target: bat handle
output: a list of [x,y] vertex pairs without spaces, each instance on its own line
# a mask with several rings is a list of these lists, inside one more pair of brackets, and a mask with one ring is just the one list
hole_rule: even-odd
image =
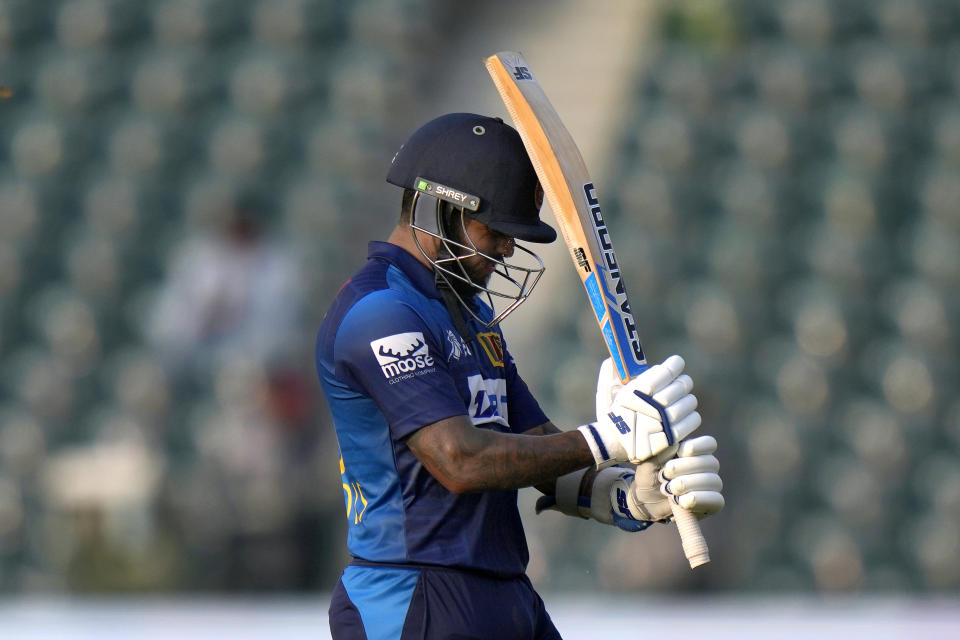
[[671,501],[671,505],[682,543],[685,555],[692,569],[710,562],[709,552],[706,541],[701,532],[698,520],[694,514]]

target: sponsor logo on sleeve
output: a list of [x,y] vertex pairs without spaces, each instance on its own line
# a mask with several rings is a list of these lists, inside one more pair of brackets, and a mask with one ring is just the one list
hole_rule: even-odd
[[463,357],[472,355],[470,348],[463,340],[463,339],[452,330],[448,330],[446,335],[450,348],[450,352],[447,357],[447,361],[458,360]]
[[418,372],[434,366],[434,359],[430,354],[422,332],[406,332],[385,337],[371,342],[370,346],[380,366],[382,372],[386,378],[391,379]]

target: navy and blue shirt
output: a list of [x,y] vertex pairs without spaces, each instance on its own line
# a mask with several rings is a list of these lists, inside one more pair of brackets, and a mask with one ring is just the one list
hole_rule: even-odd
[[[524,574],[529,555],[517,506],[517,490],[455,494],[447,490],[423,466],[406,445],[404,439],[422,427],[452,416],[467,415],[476,427],[519,434],[548,421],[518,373],[498,327],[486,328],[468,317],[467,323],[476,336],[468,342],[460,336],[435,284],[434,273],[405,250],[389,243],[372,241],[367,263],[343,286],[320,327],[316,350],[317,370],[331,410],[340,448],[342,485],[348,518],[348,548],[354,557],[378,563],[442,565],[483,571],[506,577]],[[476,297],[471,301],[485,320],[493,312]]]

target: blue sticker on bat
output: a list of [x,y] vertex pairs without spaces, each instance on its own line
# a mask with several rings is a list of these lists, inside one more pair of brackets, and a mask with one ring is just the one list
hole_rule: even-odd
[[602,323],[606,310],[601,292],[597,280],[596,273],[591,273],[584,282],[594,311],[597,318],[598,323]]
[[620,379],[623,380],[627,378],[626,372],[614,334],[609,320],[602,325],[602,331],[614,363],[616,365]]

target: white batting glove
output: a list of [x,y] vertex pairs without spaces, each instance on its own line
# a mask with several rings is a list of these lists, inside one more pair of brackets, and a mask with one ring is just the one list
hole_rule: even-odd
[[[611,500],[619,515],[641,521],[668,521],[673,517],[670,500],[701,518],[714,514],[723,509],[725,502],[721,492],[723,484],[719,474],[719,462],[713,454],[717,447],[716,440],[710,436],[702,436],[682,442],[678,447],[670,447],[654,459],[639,465],[632,484],[628,489],[619,484],[613,486]],[[675,458],[667,460],[675,454]]]
[[597,381],[596,402],[596,415],[601,415],[607,412],[616,395],[623,387],[614,365],[612,358],[607,357],[602,363],[600,367]]
[[[696,412],[697,398],[692,394],[693,382],[689,376],[682,374],[685,360],[674,354],[660,364],[651,367],[625,385],[618,391],[612,404],[598,413],[597,422],[579,427],[593,454],[598,468],[626,461],[640,463],[656,455],[690,435],[701,423],[700,413]],[[598,401],[602,392],[599,388],[603,381],[598,381]]]
[[613,501],[617,494],[613,487],[620,487],[624,496],[634,477],[633,468],[610,467],[598,471],[589,485],[581,496],[581,487],[588,469],[582,469],[557,478],[553,495],[546,495],[539,498],[536,503],[536,514],[546,510],[554,510],[569,515],[586,519],[590,518],[602,523],[618,527],[629,532],[641,531],[650,525],[628,515],[624,515]]

